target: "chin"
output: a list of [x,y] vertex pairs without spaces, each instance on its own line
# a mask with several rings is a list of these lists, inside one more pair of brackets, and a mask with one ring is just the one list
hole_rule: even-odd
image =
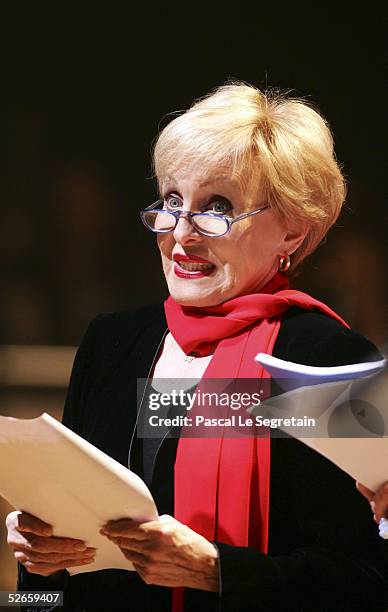
[[176,278],[172,272],[166,276],[169,293],[177,303],[183,306],[204,307],[216,306],[230,299],[233,293],[231,283],[220,284],[219,280],[207,277],[196,280],[188,280]]
[[202,307],[206,307],[215,306],[219,304],[223,301],[219,294],[213,294],[205,295],[201,293],[196,290],[192,291],[188,291],[174,287],[169,288],[170,294],[177,303],[183,306]]
[[216,300],[209,298],[202,297],[184,296],[180,294],[177,295],[171,294],[175,301],[179,304],[183,306],[190,307],[206,307],[215,306],[219,304],[221,300]]

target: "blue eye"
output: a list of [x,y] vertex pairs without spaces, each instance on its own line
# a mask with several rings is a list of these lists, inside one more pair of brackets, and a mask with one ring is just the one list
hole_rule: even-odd
[[181,199],[177,196],[173,195],[169,195],[164,198],[165,207],[169,209],[176,209],[182,207],[183,203]]
[[220,200],[221,201],[216,201],[210,204],[208,209],[212,212],[222,214],[226,214],[231,211],[232,207],[230,203],[229,202]]

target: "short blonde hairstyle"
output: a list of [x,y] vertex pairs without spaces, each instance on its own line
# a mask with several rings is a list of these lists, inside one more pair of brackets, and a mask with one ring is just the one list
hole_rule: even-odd
[[333,140],[329,126],[323,117],[305,101],[290,97],[285,93],[274,91],[263,92],[253,86],[238,82],[224,85],[197,102],[188,110],[171,121],[158,136],[154,149],[154,167],[159,186],[170,171],[182,162],[195,160],[203,164],[209,174],[217,167],[228,167],[234,175],[246,181],[256,190],[261,202],[267,202],[287,225],[294,227],[301,223],[308,227],[308,232],[302,244],[292,256],[292,270],[317,247],[338,217],[346,195],[346,184],[334,154]]

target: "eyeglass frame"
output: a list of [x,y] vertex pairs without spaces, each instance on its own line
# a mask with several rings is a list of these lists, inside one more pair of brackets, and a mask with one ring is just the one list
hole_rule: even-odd
[[[212,238],[223,237],[229,233],[234,223],[250,216],[252,216],[270,208],[268,205],[255,210],[232,217],[226,215],[209,212],[194,212],[182,210],[178,211],[170,211],[161,209],[160,213],[166,213],[175,217],[175,224],[173,228],[166,230],[159,230],[153,229],[146,224],[144,219],[145,213],[153,210],[160,204],[164,203],[164,199],[160,199],[155,202],[140,212],[140,216],[143,223],[146,228],[155,233],[164,234],[169,233],[174,231],[181,217],[186,217],[189,221],[194,229],[196,231],[201,235]],[[192,224],[191,219],[197,216],[203,216],[217,218],[226,221],[228,228],[223,234],[209,234],[199,229]]]

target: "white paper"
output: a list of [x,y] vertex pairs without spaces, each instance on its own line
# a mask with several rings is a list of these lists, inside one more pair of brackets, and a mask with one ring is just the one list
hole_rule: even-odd
[[379,486],[384,482],[388,480],[388,438],[300,438],[301,441],[327,458],[348,474],[371,490],[376,491]]
[[291,389],[305,385],[309,385],[318,384],[343,380],[350,380],[375,374],[382,370],[387,364],[387,360],[382,360],[338,366],[309,366],[277,358],[265,353],[258,353],[254,360],[261,363],[268,372],[279,382],[279,386],[284,389]]
[[[374,491],[388,479],[388,374],[385,368],[387,360],[345,366],[318,368],[285,361],[260,353],[255,359],[264,365],[281,387],[292,389],[280,395],[269,398],[260,404],[249,409],[250,414],[283,419],[292,416],[300,419],[306,416],[316,419],[315,429],[288,427],[279,427],[282,431],[298,439],[330,460],[355,479]],[[343,438],[337,434],[342,431]]]
[[156,507],[148,488],[138,476],[70,430],[46,413],[35,419],[26,420],[0,416],[0,494],[15,508],[29,513],[52,525],[54,535],[82,539],[88,546],[97,548],[95,561],[90,564],[69,569],[70,574],[94,571],[106,568],[133,570],[132,564],[126,559],[117,546],[99,534],[99,530],[107,521],[126,518],[142,521],[156,520],[158,516]]

